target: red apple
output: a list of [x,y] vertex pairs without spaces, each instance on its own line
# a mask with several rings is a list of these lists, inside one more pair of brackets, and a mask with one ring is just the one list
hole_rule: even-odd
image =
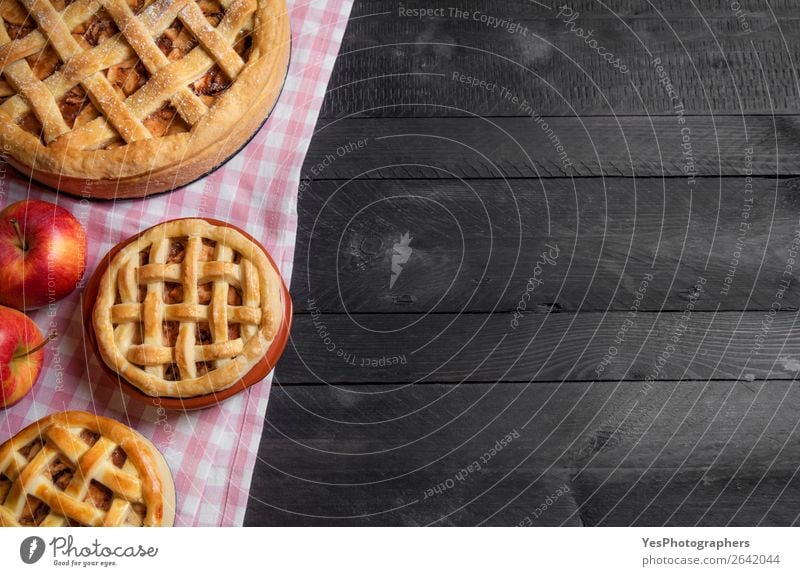
[[54,204],[36,200],[15,202],[0,212],[0,304],[23,310],[33,310],[53,303],[71,293],[82,277],[86,267],[87,247],[86,235],[83,228],[70,212]]
[[6,408],[17,402],[30,390],[40,373],[44,359],[44,346],[49,340],[45,340],[37,326],[30,318],[21,312],[4,306],[0,306],[0,408]]

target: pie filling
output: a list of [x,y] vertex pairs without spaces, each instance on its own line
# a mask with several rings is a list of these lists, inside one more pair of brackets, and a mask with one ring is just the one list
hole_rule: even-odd
[[[185,261],[188,238],[173,238],[169,244],[165,264],[181,264]],[[164,281],[162,295],[164,304],[169,305],[184,303],[184,290],[181,283]],[[162,346],[175,348],[180,332],[180,325],[179,321],[165,320],[162,324]],[[200,322],[195,327],[195,344],[206,345],[214,343],[214,338],[208,322]],[[198,262],[209,262],[216,260],[217,242],[204,238],[200,247]],[[206,282],[197,285],[198,305],[210,305],[213,295],[213,283]],[[225,302],[230,306],[242,306],[243,298],[241,288],[229,284]],[[164,379],[168,381],[177,381],[183,378],[177,364],[172,364],[164,369]],[[214,370],[214,362],[195,362],[196,376],[202,376]],[[227,331],[227,340],[235,340],[241,337],[241,330],[239,324],[230,324]],[[141,345],[143,341],[144,327],[141,321],[137,326],[132,342],[133,345]],[[139,263],[142,267],[150,262],[150,248],[139,252]],[[139,285],[138,302],[144,302],[147,292],[147,285]],[[235,251],[231,259],[235,263],[241,262],[241,255]],[[117,293],[116,304],[121,303],[121,296]]]
[[32,442],[19,450],[20,454],[29,461],[33,459],[43,446],[43,441],[38,438]]
[[92,446],[96,443],[100,436],[96,433],[88,429],[84,429],[79,433],[80,438],[90,446]]
[[[60,491],[65,491],[74,477],[75,470],[58,455],[50,463],[43,473]],[[50,507],[32,495],[28,495],[19,522],[24,526],[37,526],[41,524],[51,511]],[[109,511],[113,499],[113,492],[99,482],[92,480],[84,501],[104,511]],[[99,437],[95,434],[85,430],[81,434],[81,438],[91,440],[92,445]],[[74,526],[80,524],[68,518],[68,524]]]
[[[95,14],[72,30],[72,36],[84,50],[118,41],[120,32],[112,17],[102,7]],[[122,100],[128,98],[144,86],[151,76],[137,56],[107,68],[103,73]],[[67,125],[74,130],[101,115],[99,108],[86,93],[78,84],[56,103]],[[177,18],[161,35],[153,40],[161,51],[170,61],[180,60],[198,46],[198,40]],[[164,102],[160,108],[141,121],[154,138],[191,131],[191,127],[170,102]],[[187,87],[208,107],[212,107],[233,82],[219,66],[215,65]],[[22,39],[37,28],[34,21],[16,0],[3,0],[0,10],[0,16],[11,41]],[[64,64],[54,49],[48,44],[38,52],[27,57],[26,61],[39,80],[44,80],[62,68]],[[217,0],[197,0],[198,5],[212,27],[217,27],[226,11]],[[28,113],[18,120],[18,126],[42,139],[42,125],[34,113]],[[252,40],[248,31],[242,30],[233,47],[245,63],[249,57]],[[0,83],[0,105],[16,92],[4,78]],[[126,0],[132,11],[138,15],[152,0]],[[63,11],[73,0],[52,0],[57,11]],[[119,137],[105,146],[110,149],[124,144],[124,140]]]
[[21,515],[18,521],[23,526],[31,527],[40,525],[50,512],[50,508],[45,503],[31,495],[28,495]]
[[56,457],[50,464],[46,473],[46,474],[50,479],[60,490],[64,491],[67,487],[72,479],[74,474],[74,470],[64,462],[60,457]]
[[11,487],[11,482],[9,478],[3,474],[0,474],[0,502],[4,501]]
[[110,509],[113,498],[113,492],[108,488],[95,480],[91,480],[88,491],[84,501],[93,505],[97,508],[106,512]]
[[[75,469],[61,456],[55,456],[43,472],[44,476],[51,481],[58,490],[66,491],[75,476]],[[28,495],[18,522],[24,526],[39,526],[51,512],[51,508],[33,495]],[[112,490],[96,480],[92,480],[83,501],[105,512],[110,510],[114,497]],[[146,505],[139,503],[132,503],[125,525],[142,526],[146,513]],[[117,446],[110,454],[110,459],[113,465],[121,469],[127,461],[127,454],[121,446]],[[44,446],[40,438],[18,451],[30,461]],[[0,473],[0,502],[4,500],[12,484],[11,479]],[[85,428],[78,436],[91,447],[101,436]],[[82,526],[75,519],[67,518],[67,526]]]
[[127,460],[127,455],[121,446],[117,446],[111,455],[111,460],[114,465],[118,468],[122,468]]
[[[158,486],[152,484],[149,492],[143,483],[163,480],[154,467],[157,463],[147,458],[130,460],[124,446],[139,450],[147,448],[138,441],[136,433],[120,424],[107,423],[111,431],[106,437],[96,432],[90,414],[65,412],[39,421],[38,435],[23,446],[19,446],[28,434],[27,429],[1,446],[4,464],[0,472],[0,507],[6,519],[9,513],[20,526],[33,527],[48,524],[74,526],[105,523],[131,527],[144,526],[151,500],[156,503],[162,495]],[[141,496],[128,501],[121,488],[136,479],[143,481]],[[16,450],[16,454],[9,454],[8,450]]]

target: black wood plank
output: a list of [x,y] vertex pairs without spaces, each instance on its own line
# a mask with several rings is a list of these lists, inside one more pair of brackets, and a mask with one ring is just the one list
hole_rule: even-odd
[[[574,492],[583,504],[580,511],[584,525],[626,526],[796,526],[798,522],[797,510],[800,503],[800,479],[796,467],[782,468],[770,468],[765,471],[747,467],[734,471],[724,469],[670,470],[649,470],[643,473],[630,470],[588,470]],[[583,499],[586,494],[595,495],[587,501]]]
[[[457,7],[466,10],[481,9],[487,14],[501,13],[512,19],[545,19],[552,18],[552,11],[566,5],[584,15],[596,18],[642,18],[661,17],[710,18],[727,18],[732,15],[730,0],[705,0],[688,4],[682,4],[673,0],[601,0],[572,0],[568,3],[561,0],[481,0],[463,0]],[[350,18],[355,20],[368,15],[389,11],[397,12],[400,5],[408,9],[420,7],[435,8],[452,5],[440,0],[404,0],[400,3],[396,0],[355,0]],[[758,17],[768,17],[774,14],[782,19],[798,17],[793,0],[770,0],[769,5],[763,0],[740,0],[736,3],[749,16]]]
[[796,406],[800,389],[794,382],[661,382],[651,387],[643,383],[501,385],[359,386],[355,391],[331,386],[274,387],[247,516],[247,524],[388,524],[609,525],[764,524],[788,525],[796,522],[798,480],[792,476],[799,440]]
[[[277,371],[245,523],[252,525],[721,525],[798,524],[797,427],[797,295],[792,271],[784,276],[797,226],[796,182],[774,178],[798,173],[798,16],[790,0],[741,0],[741,19],[726,0],[710,0],[698,8],[665,0],[575,0],[573,25],[556,16],[560,0],[465,0],[457,8],[506,20],[497,25],[452,15],[442,2],[357,1],[323,110],[323,117],[302,174],[298,258],[293,288],[298,315],[289,348]],[[537,252],[555,241],[560,248],[558,262],[547,264],[524,312],[513,314],[535,269]],[[585,28],[629,68],[628,74],[604,64],[597,53],[573,31]],[[747,179],[754,174],[748,233],[741,237]],[[659,83],[658,57],[677,91],[674,101]],[[447,15],[419,18],[399,11],[413,8],[446,9]],[[494,88],[466,85],[466,76],[493,83]],[[634,293],[651,273],[642,301]]]
[[[322,111],[323,117],[339,118],[354,114],[370,116],[443,116],[462,115],[523,116],[527,113],[520,104],[525,100],[542,115],[672,114],[678,100],[692,114],[797,113],[798,79],[792,72],[798,57],[800,23],[796,9],[783,2],[740,2],[735,10],[730,2],[560,2],[539,2],[469,0],[458,3],[425,0],[364,2],[355,7]],[[672,101],[661,84],[657,58],[678,94]],[[441,107],[419,107],[423,102]]]
[[[629,310],[644,279],[647,293],[638,302],[639,310],[680,310],[686,305],[686,291],[702,276],[707,279],[708,292],[697,304],[697,310],[770,309],[791,256],[792,242],[799,233],[797,180],[727,178],[701,179],[693,192],[680,179],[606,179],[489,180],[319,181],[306,185],[300,204],[297,247],[292,288],[298,310],[316,309],[328,313],[510,312],[517,307],[530,282],[535,288],[525,306],[564,311]],[[800,308],[800,293],[792,287],[783,297],[782,308]],[[557,257],[551,262],[541,256],[543,252]],[[402,265],[402,251],[411,253]],[[393,275],[393,259],[400,273]],[[406,250],[403,236],[411,238]]]
[[690,312],[691,304],[704,295],[686,286],[686,311],[679,313],[573,313],[523,314],[514,328],[512,314],[390,314],[368,315],[316,314],[295,316],[291,340],[277,369],[277,379],[283,383],[365,383],[377,381],[389,383],[506,381],[591,380],[741,379],[794,378],[800,369],[800,333],[796,327],[798,312]]
[[[345,119],[320,126],[312,141],[303,171],[304,185],[311,179],[466,178],[597,176],[673,176],[682,178],[689,189],[695,186],[692,176],[799,174],[800,170],[800,117],[736,116],[710,117],[686,117],[683,125],[674,117],[512,118],[414,118]],[[752,158],[745,159],[745,150],[752,147]]]

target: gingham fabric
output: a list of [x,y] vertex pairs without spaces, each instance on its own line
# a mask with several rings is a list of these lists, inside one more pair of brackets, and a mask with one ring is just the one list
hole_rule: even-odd
[[[268,122],[246,148],[215,173],[183,189],[144,200],[101,202],[59,195],[27,180],[3,164],[0,174],[0,206],[31,197],[58,203],[71,211],[87,230],[89,243],[87,277],[112,246],[138,232],[167,219],[190,216],[212,217],[230,222],[248,231],[270,251],[287,283],[291,276],[296,230],[296,201],[302,163],[314,128],[352,5],[352,0],[289,0],[293,43],[289,73],[282,95]],[[88,411],[118,419],[149,437],[166,457],[175,478],[178,504],[176,526],[233,526],[242,525],[270,389],[270,378],[219,405],[199,412],[183,413],[145,406],[98,382],[102,372],[85,338],[80,311],[81,289],[62,301],[31,314],[45,335],[54,328],[60,336],[48,345],[44,369],[34,389],[22,401],[3,413],[5,422],[0,430],[0,443],[30,423],[53,412],[69,409]]]

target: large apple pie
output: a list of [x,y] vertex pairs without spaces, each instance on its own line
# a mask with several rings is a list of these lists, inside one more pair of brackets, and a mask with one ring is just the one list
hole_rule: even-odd
[[238,383],[266,356],[281,327],[284,309],[282,280],[263,248],[234,227],[191,218],[169,221],[150,229],[126,244],[111,258],[100,280],[92,316],[94,334],[100,354],[109,368],[146,395],[152,397],[191,398],[223,391]]
[[72,193],[96,197],[131,197],[169,190],[192,181],[216,167],[242,147],[262,123],[278,98],[287,69],[290,46],[288,16],[284,0],[0,0],[0,144],[12,165],[48,185]]
[[71,411],[52,414],[28,426],[0,447],[0,526],[172,526],[175,515],[175,494],[172,476],[163,457],[148,439],[117,421],[87,413]]

